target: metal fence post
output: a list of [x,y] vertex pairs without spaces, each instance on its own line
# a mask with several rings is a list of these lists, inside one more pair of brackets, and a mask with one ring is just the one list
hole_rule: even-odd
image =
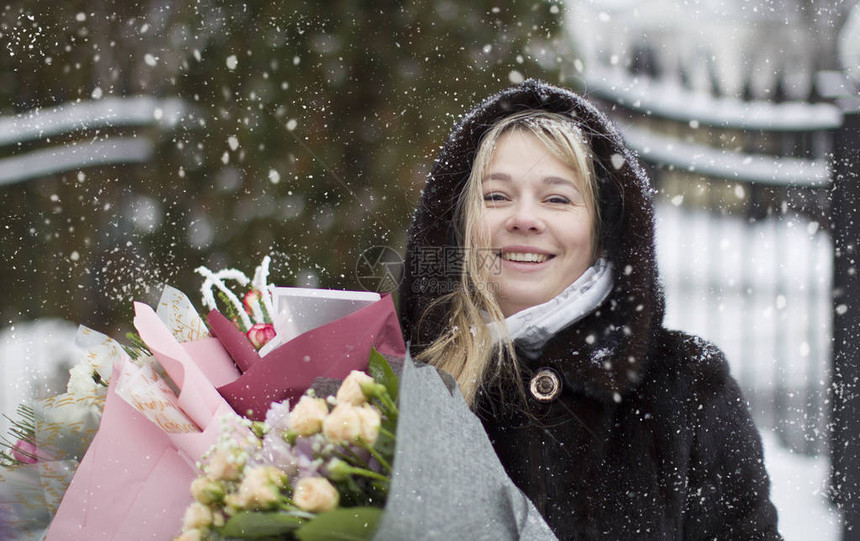
[[838,103],[844,114],[842,126],[835,131],[832,167],[832,183],[831,214],[834,241],[833,292],[833,350],[831,438],[831,487],[833,498],[843,511],[843,541],[860,540],[860,281],[857,276],[860,252],[860,98],[848,98]]

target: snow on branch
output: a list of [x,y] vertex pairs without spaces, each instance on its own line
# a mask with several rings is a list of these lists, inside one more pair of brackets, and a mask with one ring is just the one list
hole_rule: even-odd
[[0,159],[0,185],[9,184],[71,170],[102,165],[129,163],[142,163],[148,161],[154,153],[154,145],[149,139],[124,137],[105,140],[73,144],[32,151],[23,155]]
[[76,131],[86,131],[98,128],[140,126],[159,124],[168,127],[174,126],[190,109],[181,99],[161,99],[149,96],[125,97],[111,97],[98,100],[64,104],[48,109],[36,109],[10,117],[0,118],[0,145],[9,145],[46,138]]

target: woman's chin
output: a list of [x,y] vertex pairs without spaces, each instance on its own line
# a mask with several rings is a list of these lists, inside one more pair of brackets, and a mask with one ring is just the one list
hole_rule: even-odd
[[516,313],[551,300],[555,296],[546,291],[534,290],[536,291],[519,291],[515,293],[503,294],[499,295],[500,306],[505,317],[509,317]]

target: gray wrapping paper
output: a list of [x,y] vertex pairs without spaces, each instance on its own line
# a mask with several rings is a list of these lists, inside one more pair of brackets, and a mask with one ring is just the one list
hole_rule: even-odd
[[460,539],[465,535],[472,540],[556,540],[555,536],[532,504],[507,476],[495,453],[479,419],[470,411],[458,389],[451,394],[434,367],[427,366],[416,367],[407,354],[400,380],[399,400],[400,408],[392,485],[383,517],[373,541],[432,540]]

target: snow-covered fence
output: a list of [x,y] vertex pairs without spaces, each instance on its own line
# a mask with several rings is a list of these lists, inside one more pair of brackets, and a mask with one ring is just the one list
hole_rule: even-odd
[[829,449],[829,389],[835,349],[833,282],[835,258],[830,197],[834,184],[833,148],[845,117],[839,107],[831,103],[778,103],[712,96],[620,71],[590,74],[586,86],[587,94],[605,104],[622,129],[626,141],[649,166],[658,192],[658,254],[667,297],[667,325],[710,338],[727,353],[734,375],[740,380],[758,425],[774,429],[784,445],[796,451],[819,455]]
[[[12,155],[0,159],[0,186],[58,173],[102,165],[144,163],[153,158],[155,144],[149,138],[138,133],[120,134],[115,132],[124,129],[139,129],[154,125],[163,129],[172,129],[187,111],[187,106],[179,99],[164,99],[149,96],[115,97],[65,104],[47,109],[37,109],[10,117],[0,118],[0,148],[16,147]],[[72,141],[68,141],[68,135],[80,135]]]

